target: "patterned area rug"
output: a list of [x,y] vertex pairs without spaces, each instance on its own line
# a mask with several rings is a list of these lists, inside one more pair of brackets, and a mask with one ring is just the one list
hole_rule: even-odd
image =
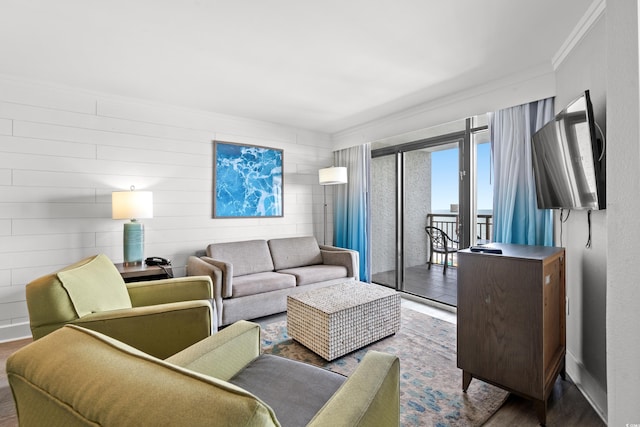
[[262,337],[264,352],[310,363],[347,376],[351,374],[366,352],[370,349],[396,354],[400,359],[401,373],[400,391],[401,411],[401,426],[480,426],[499,408],[508,396],[507,392],[476,379],[472,381],[467,393],[462,392],[462,371],[456,367],[456,332],[455,325],[403,307],[401,327],[398,333],[331,362],[326,361],[290,338],[287,333],[285,320],[263,324]]

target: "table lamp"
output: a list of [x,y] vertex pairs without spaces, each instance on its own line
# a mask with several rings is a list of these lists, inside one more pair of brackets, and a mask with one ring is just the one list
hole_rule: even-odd
[[137,220],[143,218],[153,218],[153,196],[152,192],[146,191],[135,191],[135,187],[131,185],[131,191],[122,191],[112,192],[112,219],[130,219],[130,222],[124,224],[123,242],[124,250],[124,263],[126,266],[133,265],[141,265],[144,257],[144,225]]
[[320,169],[319,172],[319,183],[323,186],[324,194],[324,229],[323,244],[326,244],[327,214],[326,187],[328,185],[344,184],[348,182],[347,167],[332,167]]

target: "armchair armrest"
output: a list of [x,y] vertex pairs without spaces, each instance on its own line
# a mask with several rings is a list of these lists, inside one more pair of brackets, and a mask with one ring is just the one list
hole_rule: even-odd
[[189,347],[167,359],[167,362],[207,375],[226,381],[232,377],[254,359],[259,356],[261,351],[260,334],[260,326],[255,323],[241,320],[225,328],[208,338]]
[[212,331],[212,324],[213,314],[209,301],[203,300],[196,300],[149,306],[107,311],[89,314],[70,323],[100,332],[132,346],[156,357],[163,359],[211,335]]
[[126,284],[131,301],[133,307],[145,306],[183,301],[200,300],[211,300],[213,297],[213,290],[211,278],[207,276],[194,276],[192,277],[185,277],[148,281],[130,283]]
[[338,265],[346,267],[348,276],[353,277],[357,280],[359,280],[359,252],[347,249],[323,245],[321,248],[321,253],[323,260],[323,264],[332,265]]
[[400,425],[399,380],[399,360],[396,356],[375,351],[368,351],[365,356],[354,372],[314,417],[308,425],[313,427],[344,426],[364,426],[383,427]]

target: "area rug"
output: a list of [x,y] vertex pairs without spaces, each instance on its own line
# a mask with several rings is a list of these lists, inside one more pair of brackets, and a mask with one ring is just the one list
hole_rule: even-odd
[[351,374],[368,350],[376,350],[396,354],[400,359],[401,378],[400,382],[401,426],[480,426],[500,407],[508,396],[507,392],[476,379],[472,381],[467,393],[462,392],[462,371],[456,367],[456,330],[455,325],[403,307],[401,327],[398,333],[331,362],[326,361],[289,337],[286,328],[286,319],[262,325],[262,343],[264,352],[306,362],[347,376]]

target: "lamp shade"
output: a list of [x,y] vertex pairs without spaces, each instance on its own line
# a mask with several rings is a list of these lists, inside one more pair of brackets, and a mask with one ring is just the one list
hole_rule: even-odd
[[112,193],[112,219],[130,219],[153,218],[153,193],[148,191],[121,191]]
[[327,185],[344,184],[348,182],[347,175],[347,167],[330,167],[328,168],[324,168],[319,170],[319,181],[320,185]]

